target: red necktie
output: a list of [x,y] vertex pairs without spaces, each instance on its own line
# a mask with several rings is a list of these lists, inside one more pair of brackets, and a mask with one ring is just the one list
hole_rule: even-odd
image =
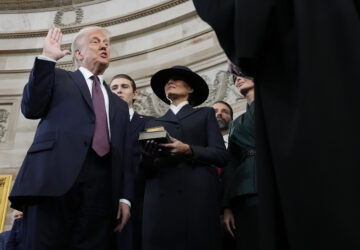
[[103,95],[98,77],[94,74],[91,78],[93,79],[92,92],[92,98],[93,106],[96,118],[94,133],[92,143],[92,148],[99,156],[103,156],[107,154],[110,150],[110,146],[108,129],[107,122],[107,116],[105,106],[104,96]]

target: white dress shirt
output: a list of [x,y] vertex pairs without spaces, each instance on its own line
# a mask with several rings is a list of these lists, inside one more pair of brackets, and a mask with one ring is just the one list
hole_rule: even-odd
[[[110,122],[109,119],[109,99],[108,94],[104,85],[104,79],[103,75],[97,75],[97,76],[99,80],[102,92],[104,97],[106,113],[107,117],[107,123],[109,134],[109,139],[111,140]],[[94,75],[94,74],[87,69],[83,67],[80,67],[79,69],[85,79],[90,92],[91,97],[92,95],[92,91],[93,79],[90,78]]]
[[176,106],[172,104],[171,103],[170,108],[175,115],[179,112],[182,108],[183,107],[187,104],[189,104],[189,103],[188,101],[184,101],[182,102],[177,106]]
[[223,136],[223,138],[226,149],[228,148],[229,136],[229,134],[227,134]]
[[129,108],[130,122],[132,120],[134,113],[135,112],[133,108]]

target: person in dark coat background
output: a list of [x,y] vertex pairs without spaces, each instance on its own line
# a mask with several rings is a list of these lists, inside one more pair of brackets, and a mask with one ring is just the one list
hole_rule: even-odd
[[[208,87],[206,83],[200,76],[183,66],[175,66],[158,72],[151,78],[151,86],[155,94],[165,103],[170,104],[170,108],[164,116],[152,120],[146,123],[147,128],[159,126],[164,126],[169,135],[172,142],[155,147],[150,142],[144,146],[144,159],[143,166],[149,173],[146,182],[144,202],[143,225],[143,250],[197,250],[201,249],[212,250],[219,249],[219,226],[218,176],[215,166],[222,167],[227,163],[227,154],[221,133],[216,120],[213,108],[208,107],[200,108],[193,108],[205,101],[208,96]],[[157,150],[164,151],[168,150],[168,155],[160,156],[156,154]]]
[[358,194],[360,187],[360,158],[359,154],[360,140],[360,120],[355,118],[358,111],[358,94],[360,90],[360,0],[334,0],[330,1],[314,0],[193,0],[199,15],[212,26],[226,54],[244,73],[255,77],[256,127],[256,146],[258,170],[259,216],[261,249],[272,250],[292,249],[317,250],[360,249],[359,225],[360,198]]
[[[226,148],[228,148],[230,127],[233,120],[233,110],[230,104],[224,101],[220,100],[214,103],[212,107],[214,108],[215,114],[224,142]],[[220,215],[220,227],[221,249],[226,250],[231,250],[235,249],[235,240],[231,235],[227,233],[224,225],[223,212]],[[216,168],[219,175],[219,198],[221,202],[224,191],[224,186],[223,177],[229,164],[223,168]]]
[[258,205],[256,171],[255,158],[256,154],[255,147],[255,120],[254,83],[252,77],[236,76],[235,85],[246,99],[247,103],[246,112],[234,120],[230,127],[229,140],[229,162],[223,178],[225,189],[222,205],[224,209],[223,223],[228,233],[235,238],[237,250],[255,250],[259,249],[258,245]]
[[22,217],[15,220],[11,230],[7,241],[5,250],[26,250],[24,247],[23,228],[23,219]]
[[23,213],[20,211],[15,209],[12,213],[11,221],[12,223],[12,227],[10,231],[5,231],[0,234],[0,250],[23,250],[24,248],[23,235]]
[[138,95],[138,92],[136,88],[136,84],[133,78],[126,74],[118,74],[113,77],[110,83],[110,88],[113,93],[117,95],[125,101],[126,101],[129,107],[130,123],[130,134],[134,145],[132,152],[134,157],[132,163],[135,174],[135,189],[134,202],[132,203],[131,216],[130,220],[122,231],[117,233],[117,243],[118,249],[125,250],[142,250],[141,242],[142,238],[141,234],[142,226],[142,207],[144,194],[145,176],[139,167],[141,159],[141,153],[140,146],[138,142],[139,132],[143,131],[145,126],[146,121],[153,119],[149,116],[141,115],[134,111],[134,103]]
[[11,231],[5,231],[1,233],[0,234],[0,248],[1,250],[5,250],[6,249],[6,245]]

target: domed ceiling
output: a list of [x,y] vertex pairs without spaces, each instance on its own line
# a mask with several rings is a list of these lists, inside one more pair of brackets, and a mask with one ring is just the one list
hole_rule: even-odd
[[17,13],[33,11],[35,12],[38,11],[42,11],[60,7],[64,7],[74,5],[84,5],[97,3],[106,1],[110,1],[108,0],[0,0],[0,12],[8,12]]

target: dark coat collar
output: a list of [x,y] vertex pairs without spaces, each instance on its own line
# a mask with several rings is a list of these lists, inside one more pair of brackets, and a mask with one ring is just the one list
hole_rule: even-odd
[[103,83],[107,92],[109,100],[109,116],[110,124],[115,115],[115,103],[114,98],[120,98],[113,93],[112,92],[106,82],[104,80],[104,83]]
[[132,131],[136,131],[138,127],[142,124],[142,119],[141,119],[139,114],[136,112],[134,112],[133,116],[130,123],[131,123],[131,127]]
[[187,104],[175,115],[171,109],[168,110],[165,115],[159,118],[156,118],[156,120],[163,121],[178,123],[179,123],[179,121],[187,117],[195,112],[197,112],[197,109],[195,109],[188,104]]

